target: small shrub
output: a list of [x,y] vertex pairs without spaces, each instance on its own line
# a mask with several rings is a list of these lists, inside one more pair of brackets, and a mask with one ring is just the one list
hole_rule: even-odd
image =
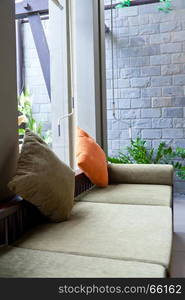
[[123,164],[135,164],[133,163],[140,164],[169,164],[173,165],[174,168],[178,177],[181,179],[185,180],[185,166],[178,160],[182,159],[181,160],[185,158],[185,149],[179,147],[174,150],[169,146],[167,146],[165,142],[161,142],[157,149],[151,148],[153,149],[148,149],[146,146],[146,141],[143,140],[139,138],[135,139],[137,140],[131,140],[131,145],[126,148],[126,151],[120,151],[118,156],[116,157],[108,157],[108,161],[112,163]]
[[158,7],[159,11],[162,11],[166,13],[170,12],[172,9],[172,7],[171,0],[160,0],[161,4],[162,5]]
[[[41,122],[37,123],[33,116],[32,109],[32,104],[30,98],[30,94],[28,90],[25,90],[21,95],[19,99],[18,100],[18,110],[21,114],[18,118],[19,131],[19,135],[20,137],[24,135],[26,127],[43,139],[47,144],[51,144],[52,141],[51,136],[51,132],[49,129],[44,135],[42,132],[43,126]],[[24,124],[23,128],[22,128],[21,124]]]

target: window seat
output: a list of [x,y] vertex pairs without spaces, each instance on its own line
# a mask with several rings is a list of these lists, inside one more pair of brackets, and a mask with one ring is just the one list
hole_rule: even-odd
[[[30,226],[29,222],[38,220],[41,224],[35,226],[19,239],[10,246],[3,247],[0,252],[0,277],[57,277],[61,278],[72,277],[80,278],[84,277],[133,278],[156,278],[167,277],[170,273],[171,255],[173,232],[173,203],[172,199],[173,189],[173,167],[165,165],[109,165],[109,186],[102,189],[100,193],[91,183],[82,172],[76,175],[75,203],[69,221],[58,223],[45,222],[33,217],[32,207],[26,208],[26,214],[32,218],[26,217],[24,222],[24,212],[18,226],[23,222],[23,231]],[[21,213],[14,212],[15,221],[28,204],[22,200],[18,205]],[[13,267],[9,267],[8,261],[13,261]],[[112,194],[115,189],[116,197]]]

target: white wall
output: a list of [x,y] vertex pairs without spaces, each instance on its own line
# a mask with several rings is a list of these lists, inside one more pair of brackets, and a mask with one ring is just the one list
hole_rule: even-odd
[[104,19],[100,20],[100,7],[104,1],[98,0],[99,1],[87,0],[74,0],[75,7],[74,34],[75,71],[75,83],[76,101],[78,110],[77,115],[78,125],[85,130],[96,139],[98,143],[106,148],[103,139],[103,124],[105,126],[105,122],[103,123],[103,119],[102,110],[104,106],[105,96],[105,76],[103,79],[103,70],[105,67],[102,55],[104,51],[104,36],[100,36],[104,33],[101,29],[102,25],[104,31]]
[[15,34],[14,1],[10,0],[0,0],[0,38],[1,42],[0,49],[0,201],[7,197],[6,185],[9,180],[13,174],[15,170],[16,161],[17,155],[18,144],[17,129],[17,117],[16,82],[16,57]]
[[61,123],[61,136],[58,135],[58,121],[61,116],[68,114],[68,91],[69,93],[68,84],[68,68],[67,59],[68,61],[66,26],[66,0],[60,1],[64,8],[62,11],[54,2],[50,0],[49,3],[50,20],[49,18],[50,33],[49,42],[50,46],[51,60],[51,93],[52,115],[52,146],[54,151],[58,156],[62,160],[69,164],[69,149],[68,126],[68,119],[63,120]]

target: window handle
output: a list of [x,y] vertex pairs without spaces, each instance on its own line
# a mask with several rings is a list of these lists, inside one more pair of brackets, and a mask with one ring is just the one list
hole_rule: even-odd
[[69,113],[60,117],[58,120],[58,135],[60,138],[61,134],[61,121],[62,121],[67,118],[71,117],[74,113],[74,97],[72,97],[72,111]]
[[64,7],[63,6],[60,1],[61,0],[52,0],[62,11]]

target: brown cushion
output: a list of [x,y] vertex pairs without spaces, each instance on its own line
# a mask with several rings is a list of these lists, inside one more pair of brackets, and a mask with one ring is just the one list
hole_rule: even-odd
[[61,161],[57,157],[41,138],[30,131],[26,130],[23,147],[19,158],[16,175],[9,183],[8,186],[11,190],[33,204],[47,217],[52,221],[58,222],[67,220],[69,217],[73,206],[74,194],[74,184],[75,175],[72,169],[71,169]]

